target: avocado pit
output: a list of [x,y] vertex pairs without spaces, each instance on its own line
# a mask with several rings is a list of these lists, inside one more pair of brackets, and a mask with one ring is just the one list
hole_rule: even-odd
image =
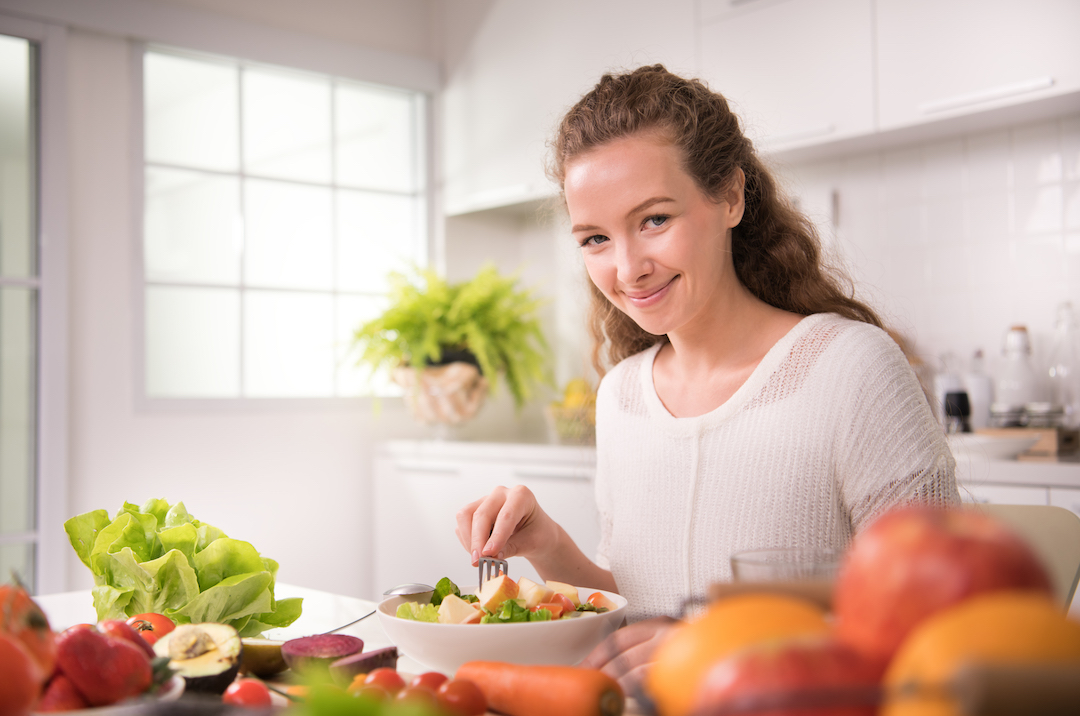
[[242,641],[236,629],[223,623],[181,624],[174,630],[157,641],[154,645],[156,655],[169,658],[169,666],[185,679],[185,692],[198,693],[222,694],[238,673],[243,649]]

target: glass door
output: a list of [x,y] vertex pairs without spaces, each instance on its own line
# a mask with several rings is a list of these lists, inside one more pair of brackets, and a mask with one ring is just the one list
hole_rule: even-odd
[[0,34],[0,582],[6,582],[13,570],[32,589],[37,582],[35,559],[38,540],[37,509],[38,479],[38,423],[39,301],[41,285],[38,255],[37,188],[37,157],[36,44],[22,38]]

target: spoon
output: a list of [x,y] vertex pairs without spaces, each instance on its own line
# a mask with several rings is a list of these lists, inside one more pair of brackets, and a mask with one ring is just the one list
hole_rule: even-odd
[[420,594],[427,592],[433,592],[435,588],[428,585],[419,583],[407,583],[392,588],[384,592],[384,596],[406,596]]

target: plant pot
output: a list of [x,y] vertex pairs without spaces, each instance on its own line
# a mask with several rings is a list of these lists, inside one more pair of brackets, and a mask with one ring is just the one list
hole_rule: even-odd
[[455,361],[445,365],[427,367],[421,370],[406,366],[397,367],[392,374],[393,381],[405,389],[405,402],[414,418],[424,424],[438,424],[457,425],[472,419],[481,408],[488,390],[488,381],[481,375],[477,366],[469,362]]

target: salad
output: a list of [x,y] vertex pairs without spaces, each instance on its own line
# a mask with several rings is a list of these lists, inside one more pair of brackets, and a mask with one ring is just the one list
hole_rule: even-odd
[[399,618],[445,624],[491,624],[557,620],[582,617],[616,609],[617,605],[600,591],[594,592],[584,603],[580,600],[577,588],[567,584],[550,580],[540,584],[524,577],[516,582],[503,573],[484,583],[478,595],[462,594],[456,584],[446,577],[440,579],[428,603],[406,601],[399,605],[395,615]]

